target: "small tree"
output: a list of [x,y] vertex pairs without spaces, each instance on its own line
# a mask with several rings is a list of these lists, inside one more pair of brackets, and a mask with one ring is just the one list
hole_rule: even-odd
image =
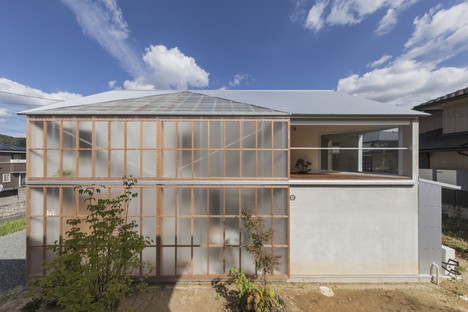
[[[95,194],[100,193],[100,189],[93,186],[79,189],[79,193],[87,196],[86,201],[89,214],[84,220],[77,218],[66,220],[72,228],[65,234],[69,237],[56,242],[50,249],[58,255],[45,266],[50,275],[36,281],[32,283],[40,289],[40,299],[46,302],[54,302],[66,311],[116,311],[120,301],[133,290],[141,290],[145,285],[143,278],[136,281],[131,280],[132,270],[141,267],[139,256],[142,250],[150,243],[149,239],[141,237],[136,231],[137,226],[134,221],[127,223],[124,217],[125,207],[137,194],[131,192],[132,186],[136,183],[135,179],[125,179],[123,183],[125,187],[125,193],[112,199],[96,199]],[[85,229],[89,227],[89,231],[81,229],[83,224]]]
[[234,267],[229,271],[229,282],[235,284],[238,292],[237,297],[237,302],[238,308],[242,311],[266,312],[277,311],[282,311],[284,307],[284,302],[272,287],[267,287],[267,275],[272,274],[279,265],[281,257],[270,252],[264,247],[265,243],[273,241],[274,230],[270,229],[266,229],[263,218],[252,215],[251,211],[247,209],[242,209],[242,219],[252,242],[244,247],[255,257],[255,272],[256,277],[259,270],[262,274],[263,286],[249,281],[243,272]]
[[272,242],[274,231],[271,229],[266,229],[263,218],[253,216],[251,211],[247,209],[242,209],[242,219],[252,242],[245,247],[255,258],[255,268],[256,276],[259,270],[262,274],[262,279],[265,286],[266,284],[266,278],[267,274],[272,274],[279,265],[281,257],[265,250],[264,244],[268,242]]

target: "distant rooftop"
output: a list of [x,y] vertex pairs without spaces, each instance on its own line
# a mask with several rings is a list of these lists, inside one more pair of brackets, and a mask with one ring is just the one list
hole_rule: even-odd
[[427,109],[432,110],[441,109],[440,105],[449,102],[464,98],[468,98],[468,87],[466,87],[466,88],[458,90],[454,92],[449,93],[445,95],[431,100],[416,106],[412,108],[419,111],[423,111]]
[[210,90],[176,91],[172,90],[162,91],[137,91],[115,90],[69,101],[41,107],[21,112],[18,114],[35,115],[138,115],[189,116],[193,115],[202,116],[304,116],[385,116],[412,117],[422,115],[422,113],[403,108],[333,91],[301,90]]
[[24,152],[27,150],[23,147],[22,147],[14,145],[1,142],[0,143],[0,151],[9,151],[20,152]]

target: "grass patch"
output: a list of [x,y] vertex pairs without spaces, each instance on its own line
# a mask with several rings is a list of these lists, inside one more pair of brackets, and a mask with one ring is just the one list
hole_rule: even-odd
[[443,235],[442,238],[442,242],[443,244],[456,250],[457,253],[463,258],[468,260],[468,228],[467,221],[459,217],[447,217],[443,219],[442,228]]
[[11,221],[7,221],[0,223],[0,236],[2,236],[19,231],[25,228],[26,226],[26,221],[25,217],[20,219],[12,220]]

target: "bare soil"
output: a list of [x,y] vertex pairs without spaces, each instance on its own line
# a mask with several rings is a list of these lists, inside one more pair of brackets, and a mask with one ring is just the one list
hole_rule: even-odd
[[[402,284],[390,283],[368,284],[304,283],[290,283],[282,282],[273,284],[286,303],[285,311],[420,311],[468,311],[468,301],[464,300],[462,296],[468,297],[468,273],[465,269],[463,273],[463,280],[445,280],[438,286],[431,283],[408,283]],[[179,282],[175,284],[161,284],[149,286],[144,293],[129,298],[121,304],[121,312],[131,305],[136,312],[157,311],[235,311],[232,288],[222,286],[222,284],[213,285],[207,282]],[[29,299],[25,290],[18,290],[0,299],[0,311],[18,311]],[[325,286],[333,290],[334,297],[327,297],[320,292],[319,286]],[[464,268],[468,268],[468,261],[461,259],[460,263]],[[60,311],[56,308],[46,308],[41,311]]]

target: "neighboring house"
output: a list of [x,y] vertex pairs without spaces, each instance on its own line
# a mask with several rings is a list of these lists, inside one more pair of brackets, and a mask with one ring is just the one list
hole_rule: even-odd
[[17,194],[18,188],[25,186],[26,166],[26,148],[0,142],[0,184],[2,189],[0,193],[0,196],[7,194]]
[[458,212],[468,219],[468,87],[435,99],[414,107],[413,109],[430,114],[420,119],[420,161],[421,177],[427,179],[461,186],[461,190],[443,189],[442,201],[444,205],[445,213],[455,213],[454,208],[461,208]]
[[[42,260],[50,260],[51,254],[45,248],[67,232],[66,218],[86,215],[86,205],[74,187],[93,184],[106,186],[100,197],[120,195],[123,175],[139,178],[135,190],[139,195],[126,210],[126,218],[138,222],[140,234],[151,237],[154,243],[143,251],[142,260],[152,262],[154,269],[149,276],[157,279],[203,279],[224,276],[234,265],[251,274],[254,270],[253,258],[243,247],[247,239],[240,215],[241,208],[248,208],[264,218],[267,225],[274,229],[274,240],[267,246],[281,258],[281,265],[274,274],[279,278],[294,280],[400,280],[419,280],[428,276],[428,268],[420,265],[419,250],[428,248],[417,237],[427,237],[418,210],[418,117],[422,113],[332,91],[267,91],[199,90],[195,91],[112,91],[22,112],[27,115],[28,157],[27,183],[28,203],[28,276],[43,276]],[[393,165],[384,168],[364,165],[363,157],[369,151],[379,155],[379,163],[387,161]],[[363,140],[366,135],[381,131],[392,132],[391,145],[381,143],[385,134],[377,135],[373,145]],[[300,159],[311,162],[309,174],[298,174],[294,164]],[[440,262],[440,244],[434,257]]]

